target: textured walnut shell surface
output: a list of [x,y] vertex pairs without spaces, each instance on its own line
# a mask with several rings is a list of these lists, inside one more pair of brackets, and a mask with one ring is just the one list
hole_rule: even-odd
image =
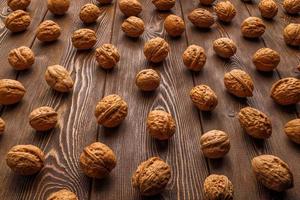
[[26,8],[30,5],[31,1],[32,0],[7,0],[7,4],[13,11],[18,10],[26,10]]
[[43,168],[45,159],[43,151],[37,147],[33,145],[16,145],[9,150],[6,156],[6,161],[7,165],[11,168],[12,171],[20,175],[32,175],[37,173]]
[[96,49],[96,53],[95,54],[96,60],[101,67],[105,69],[110,69],[114,67],[119,61],[120,60],[120,56],[118,50],[114,45],[110,44],[103,44],[102,46]]
[[58,113],[52,108],[47,106],[43,106],[35,109],[30,113],[29,118],[29,122],[32,127],[33,128],[37,131],[46,131],[51,129],[55,127],[58,121]]
[[72,36],[72,42],[75,48],[79,49],[80,50],[84,50],[92,48],[96,43],[97,39],[95,31],[94,31],[90,29],[82,28],[84,29],[79,29],[74,32]]
[[246,107],[242,109],[241,109],[239,113],[238,114],[238,118],[241,125],[249,135],[255,138],[262,139],[266,139],[270,137],[272,133],[272,126],[271,121],[267,115],[260,111],[254,108],[250,107]]
[[0,79],[0,104],[5,105],[9,105],[14,104],[22,100],[22,99],[26,92],[26,90],[22,84],[18,81],[10,79]]
[[286,26],[283,32],[284,40],[286,44],[293,46],[300,46],[300,24],[292,23],[290,23],[290,24]]
[[271,89],[271,96],[273,100],[277,103],[281,105],[289,105],[298,103],[300,100],[300,80],[296,78],[290,77],[286,78],[284,78],[279,80],[275,83],[273,85]]
[[205,85],[199,85],[192,88],[192,90],[190,92],[190,97],[193,103],[199,110],[204,111],[210,111],[214,110],[218,103],[217,95],[215,93],[209,86]]
[[94,4],[90,3],[89,3],[82,6],[79,15],[79,19],[80,17],[81,21],[87,24],[93,23],[96,22],[101,13],[99,7]]
[[215,159],[223,157],[229,152],[230,148],[230,142],[228,134],[222,131],[218,130],[211,130],[202,135],[200,139],[201,149],[205,157],[213,159]]
[[48,66],[46,71],[45,74],[45,79],[48,85],[55,90],[59,92],[68,92],[72,90],[73,88],[74,83],[71,77],[69,72],[63,67],[59,65],[54,65],[52,66]]
[[29,48],[25,46],[22,46],[11,50],[8,55],[8,61],[11,66],[16,70],[24,70],[29,68],[34,64],[35,60],[35,56],[32,50]]
[[300,0],[284,0],[283,2],[283,6],[287,13],[292,14],[296,14],[300,12]]
[[200,4],[207,6],[208,6],[213,4],[215,0],[199,0]]
[[285,134],[289,137],[289,139],[298,144],[300,144],[300,119],[295,119],[290,121],[285,124],[284,129]]
[[207,57],[206,56],[205,51],[202,47],[195,45],[190,45],[184,52],[182,56],[183,61],[186,67],[189,69],[193,71],[200,71],[204,66],[206,62]]
[[142,11],[142,7],[141,3],[137,0],[120,0],[119,3],[119,8],[124,15],[129,17],[130,16],[135,16],[139,15]]
[[160,74],[156,71],[152,69],[144,69],[146,70],[142,70],[136,75],[136,79],[135,82],[139,89],[140,89],[143,91],[154,91],[158,86],[159,88],[160,80]]
[[278,11],[278,7],[275,1],[271,0],[261,0],[259,4],[258,5],[259,11],[260,9],[261,16],[268,19],[272,19],[273,18],[277,15]]
[[171,169],[169,165],[161,159],[158,157],[152,157],[145,161],[140,164],[137,169],[134,173],[132,177],[132,183],[133,187],[137,188],[142,195],[146,196],[150,196],[155,195],[160,193],[164,190],[168,183],[171,177]]
[[205,179],[203,186],[204,190],[204,194],[205,200],[233,200],[233,197],[234,191],[232,182],[225,176],[223,175],[212,174]]
[[47,199],[48,200],[79,200],[75,193],[74,193],[67,189],[62,189],[58,191],[51,194]]
[[95,112],[95,116],[97,119],[98,124],[102,125],[106,127],[115,127],[119,125],[126,117],[128,112],[128,106],[126,102],[118,95],[112,94],[114,95],[109,95],[100,100],[96,106]]
[[101,179],[109,175],[110,172],[115,168],[116,164],[116,157],[112,149],[108,147],[108,146],[104,144],[99,142],[95,142],[85,148],[80,156],[80,164],[81,168],[85,175],[89,177],[94,178]]
[[47,4],[49,11],[56,15],[61,15],[65,14],[68,10],[70,5],[70,0],[47,0]]
[[277,67],[280,62],[280,56],[278,52],[269,48],[261,48],[253,55],[252,60],[257,70],[264,71],[272,71]]
[[157,9],[163,11],[169,10],[173,8],[175,6],[176,0],[152,0],[152,2]]
[[151,39],[145,43],[144,48],[144,54],[148,61],[155,63],[158,63],[163,61],[167,57],[170,50],[169,44],[163,39],[159,37],[158,37]]
[[266,187],[269,189],[279,192],[281,192],[288,189],[293,187],[293,175],[290,170],[287,164],[278,157],[271,155],[262,155],[260,156],[254,157],[252,160],[252,168],[257,179],[260,182]]
[[232,20],[236,15],[236,9],[234,5],[229,1],[222,1],[218,3],[214,6],[214,11],[215,11],[217,16],[219,20],[224,22],[228,22],[232,21]]
[[223,58],[229,58],[233,56],[236,53],[237,49],[236,45],[231,39],[227,38],[219,38],[213,42],[213,48],[217,55]]
[[12,32],[20,32],[25,31],[30,24],[31,22],[31,18],[28,12],[26,12],[22,10],[16,10],[9,14],[5,20],[5,24],[6,28],[10,30]]
[[213,16],[212,13],[207,10],[200,8],[198,8],[192,11],[192,12],[188,14],[188,18],[196,27],[203,28],[209,28],[213,25],[215,21]]
[[6,126],[5,122],[1,117],[0,120],[0,136],[5,130],[5,126]]
[[185,30],[185,24],[182,18],[178,16],[171,14],[165,19],[164,23],[164,27],[166,31],[170,36],[175,37],[182,35]]
[[266,27],[262,20],[260,18],[256,17],[249,17],[242,22],[241,27],[241,31],[243,36],[247,38],[257,38],[263,35],[265,31]]
[[125,34],[130,37],[138,37],[143,34],[143,33],[145,29],[145,25],[143,20],[137,17],[133,16],[129,17],[130,18],[125,19],[121,26],[122,29]]
[[43,22],[42,22],[37,29],[36,35],[37,39],[43,42],[49,42],[57,40],[61,34],[61,29],[59,25],[55,22],[51,20],[47,20]]

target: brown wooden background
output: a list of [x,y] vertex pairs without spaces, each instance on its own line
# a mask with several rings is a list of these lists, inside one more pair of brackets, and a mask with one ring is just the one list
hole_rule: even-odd
[[[289,76],[300,77],[295,69],[300,61],[300,50],[286,46],[283,41],[282,30],[290,22],[300,22],[300,16],[289,16],[284,13],[281,0],[279,14],[274,20],[266,21],[267,29],[261,40],[245,40],[240,33],[240,23],[249,16],[260,16],[256,2],[246,4],[239,0],[232,0],[237,9],[237,16],[232,23],[227,25],[217,22],[210,31],[202,31],[193,27],[187,19],[187,13],[199,6],[198,0],[177,0],[173,13],[184,17],[186,24],[186,33],[181,38],[173,39],[167,36],[163,28],[163,20],[169,13],[156,11],[150,0],[141,0],[143,7],[142,17],[146,24],[146,31],[140,39],[128,39],[119,28],[124,18],[116,4],[101,7],[102,13],[97,23],[88,27],[97,31],[98,39],[97,46],[110,42],[117,46],[122,56],[117,68],[111,71],[105,71],[99,68],[95,62],[93,51],[78,52],[73,48],[70,38],[73,31],[84,26],[78,18],[80,7],[92,0],[73,0],[67,15],[57,18],[47,11],[46,0],[33,0],[28,10],[33,18],[28,31],[20,34],[11,34],[4,26],[3,22],[8,12],[5,0],[1,0],[0,43],[0,78],[18,79],[28,90],[22,102],[14,106],[1,107],[1,116],[7,123],[6,133],[0,137],[0,200],[44,200],[52,192],[65,187],[75,191],[81,200],[93,199],[114,200],[152,199],[181,200],[203,200],[202,184],[205,178],[212,173],[225,174],[233,181],[236,200],[266,200],[277,199],[300,200],[300,147],[289,141],[282,131],[283,125],[289,120],[297,117],[295,107],[281,107],[275,104],[269,96],[270,85],[280,78]],[[272,193],[256,182],[251,170],[250,161],[254,156],[266,153],[277,155],[287,162],[294,174],[295,187],[285,193]],[[172,166],[172,177],[165,192],[158,196],[150,198],[142,198],[131,186],[130,177],[140,162],[154,155],[160,156]],[[118,164],[109,177],[103,180],[93,180],[86,177],[80,171],[78,161],[79,156],[85,146],[98,140],[108,145],[116,152]],[[15,144],[35,144],[46,152],[46,167],[35,177],[21,177],[12,173],[6,165],[5,154]],[[97,125],[93,114],[96,102],[104,96],[113,93],[123,96],[129,105],[129,115],[119,128],[107,129]],[[256,107],[271,116],[274,130],[271,138],[265,141],[256,141],[246,135],[239,125],[235,115],[245,105]],[[146,133],[145,120],[148,112],[158,106],[172,113],[176,119],[177,131],[174,137],[168,142],[157,142]],[[232,148],[227,156],[221,160],[206,160],[200,152],[199,139],[202,133],[212,129],[222,129],[230,135]],[[233,68],[241,68],[251,75],[255,83],[254,96],[245,100],[237,99],[226,92],[223,85],[223,74]],[[44,80],[44,73],[47,65],[61,64],[70,70],[75,81],[74,91],[67,96],[51,91]],[[59,127],[49,133],[41,134],[34,132],[28,123],[28,115],[34,108],[46,105],[54,107],[60,114]],[[208,84],[218,94],[219,104],[213,113],[199,113],[191,103],[188,95],[191,88],[198,83]],[[144,60],[143,49],[144,42],[156,36],[164,37],[171,45],[171,53],[164,63],[154,66]],[[260,73],[255,70],[251,60],[252,54],[261,47],[269,47],[281,52],[281,61],[278,70],[272,73]],[[31,47],[36,55],[36,62],[31,70],[24,72],[14,72],[7,62],[7,55],[10,49],[23,45]],[[207,53],[208,59],[204,70],[198,73],[190,73],[184,66],[180,56],[188,44],[197,44],[204,47]],[[141,93],[134,85],[135,75],[139,70],[152,67],[161,71],[162,81],[159,90],[149,94]],[[43,44],[36,40],[34,32],[37,26],[45,19],[52,19],[60,25],[63,33],[58,42]],[[238,45],[238,53],[229,61],[224,61],[215,55],[212,48],[212,41],[223,36],[231,37]]]

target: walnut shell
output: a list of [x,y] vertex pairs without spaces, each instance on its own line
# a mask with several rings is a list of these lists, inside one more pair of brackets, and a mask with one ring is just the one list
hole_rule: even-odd
[[283,2],[283,6],[286,12],[290,14],[296,14],[300,12],[300,0],[284,0]]
[[37,39],[43,42],[49,42],[57,40],[61,34],[61,29],[59,25],[55,22],[51,20],[46,20],[39,25],[37,29],[36,34]]
[[1,117],[0,120],[0,135],[4,133],[3,132],[5,131],[5,126],[6,126],[5,122]]
[[90,3],[89,3],[82,6],[79,15],[79,19],[80,17],[81,21],[87,24],[93,23],[96,22],[101,13],[99,7],[94,4]]
[[90,29],[82,28],[84,29],[79,29],[74,32],[72,36],[72,40],[73,46],[79,50],[84,50],[92,48],[95,45],[97,41],[96,32]]
[[88,177],[100,179],[107,177],[110,173],[115,167],[117,162],[116,157],[112,149],[106,145],[102,143],[98,142],[95,142],[84,148],[83,152],[80,156],[80,166],[85,175],[89,176]]
[[119,8],[120,10],[124,15],[129,17],[130,16],[138,16],[142,11],[142,7],[141,3],[137,0],[120,0],[119,3]]
[[10,79],[0,79],[0,104],[5,105],[9,105],[17,103],[22,100],[22,99],[26,92],[26,90],[22,84],[18,81]]
[[277,103],[281,105],[290,105],[298,103],[300,100],[300,80],[296,78],[290,77],[286,78],[284,78],[279,80],[275,83],[273,85],[271,89],[271,96],[273,100]]
[[7,4],[11,9],[11,10],[15,11],[16,10],[26,10],[26,8],[30,5],[31,1],[32,0],[7,0]]
[[151,39],[145,43],[144,48],[144,54],[148,61],[155,63],[157,63],[161,62],[166,59],[170,50],[169,44],[163,39],[159,37],[158,37]]
[[113,0],[96,0],[101,4],[108,4],[112,3]]
[[253,82],[250,76],[244,71],[238,69],[234,69],[224,75],[224,84],[228,92],[238,97],[242,98],[249,97],[253,96],[253,92],[254,88]]
[[56,125],[58,121],[58,113],[52,108],[47,106],[43,106],[35,109],[30,113],[29,118],[29,122],[32,128],[36,130],[37,131],[47,131],[54,128]]
[[231,39],[227,38],[219,38],[213,42],[213,48],[217,55],[223,58],[229,58],[233,56],[236,53],[237,49],[236,45]]
[[284,40],[287,45],[294,46],[300,46],[300,24],[292,23],[290,23],[290,24],[286,26],[283,32]]
[[254,157],[252,160],[252,168],[256,177],[256,179],[269,189],[279,192],[281,192],[288,189],[293,187],[293,175],[290,170],[288,165],[278,157],[271,155],[259,155],[261,156]]
[[231,146],[230,143],[230,141],[227,133],[224,132],[219,130],[211,130],[202,135],[200,139],[201,149],[205,157],[212,159],[216,159],[224,157],[229,151]]
[[277,67],[280,62],[280,56],[278,52],[269,48],[261,48],[253,55],[252,60],[257,70],[262,71],[273,71]]
[[101,67],[105,69],[110,69],[114,67],[119,61],[120,60],[120,56],[118,50],[114,45],[110,44],[103,44],[102,46],[96,49],[96,55],[95,53],[96,60]]
[[79,200],[75,193],[74,193],[67,189],[62,189],[58,191],[51,194],[47,199],[48,200]]
[[152,0],[152,2],[156,8],[158,10],[162,11],[166,11],[171,9],[175,6],[176,0]]
[[247,38],[257,38],[263,35],[265,31],[266,27],[262,20],[260,18],[256,17],[249,17],[243,21],[241,25],[241,31],[243,36]]
[[182,18],[178,16],[172,14],[167,16],[164,22],[164,27],[166,31],[169,35],[173,37],[177,37],[181,35],[182,35],[185,30],[185,24]]
[[109,127],[109,128],[118,126],[122,121],[126,118],[128,110],[128,106],[127,104],[119,95],[113,94],[114,95],[110,95],[106,96],[101,100],[97,103],[95,111],[95,116],[97,119],[98,124],[102,125],[105,127]]
[[259,11],[260,9],[261,16],[267,19],[271,19],[275,17],[277,15],[278,11],[278,6],[276,2],[272,0],[261,0],[259,4],[258,5]]
[[159,87],[160,81],[160,74],[156,71],[152,69],[144,69],[146,70],[142,70],[136,75],[136,79],[135,82],[139,89],[140,89],[143,91],[153,91],[157,88]]
[[206,200],[233,200],[233,193],[234,195],[233,185],[231,181],[225,175],[221,175],[214,174],[210,175],[205,179],[203,186],[204,190],[204,195]]
[[215,21],[213,16],[211,12],[207,10],[200,8],[198,8],[192,11],[192,12],[188,14],[188,18],[196,27],[201,28],[209,28],[213,25]]
[[121,26],[121,27],[123,31],[127,36],[135,38],[138,37],[143,34],[143,33],[145,29],[145,25],[143,20],[137,17],[133,16],[130,17],[126,19],[125,19]]
[[149,196],[156,195],[160,193],[164,190],[168,183],[171,177],[171,168],[168,164],[158,157],[152,157],[145,161],[140,164],[137,169],[134,173],[132,177],[132,184],[134,188],[138,189],[138,191],[142,194],[140,195]]
[[10,30],[12,32],[20,32],[25,31],[30,24],[31,22],[31,18],[28,12],[26,12],[22,10],[16,10],[9,14],[5,20],[5,24],[6,28]]
[[11,66],[16,70],[23,70],[28,69],[34,64],[35,60],[35,56],[32,50],[29,48],[25,46],[22,46],[11,50],[8,55],[8,61]]
[[166,140],[171,138],[174,134],[176,130],[176,124],[174,119],[171,114],[168,113],[162,110],[153,110],[148,114],[147,121],[147,129],[150,135],[156,139],[161,140]]
[[190,45],[184,52],[182,56],[183,61],[186,67],[191,70],[194,71],[200,71],[204,66],[206,62],[206,56],[205,51],[202,47],[195,45]]
[[205,85],[199,85],[192,88],[192,90],[190,92],[190,97],[193,103],[199,110],[204,111],[210,111],[214,110],[218,103],[217,95],[215,93],[209,86]]
[[48,66],[46,71],[45,74],[45,79],[48,85],[55,90],[59,92],[70,92],[73,88],[74,83],[71,77],[69,72],[62,66],[58,65],[54,65],[52,66]]
[[298,144],[300,144],[300,119],[295,119],[293,120],[292,120],[286,123],[284,127],[284,131],[287,136],[288,136],[290,140]]
[[220,21],[225,22],[231,22],[236,15],[236,9],[234,5],[229,1],[222,1],[218,3],[214,6],[214,11],[215,11],[217,16]]
[[208,6],[213,4],[215,0],[199,0],[200,4],[207,6]]
[[56,15],[63,15],[68,11],[70,4],[70,0],[47,0],[47,5],[50,12]]
[[9,150],[6,156],[6,162],[8,166],[14,172],[20,175],[32,175],[37,173],[43,168],[44,164],[45,157],[43,151],[39,148],[33,145],[16,145]]

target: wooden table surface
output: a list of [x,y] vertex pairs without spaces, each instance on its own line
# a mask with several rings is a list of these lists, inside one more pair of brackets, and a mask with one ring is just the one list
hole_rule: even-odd
[[[269,96],[271,85],[280,78],[292,76],[300,78],[296,68],[300,61],[300,50],[286,46],[283,41],[282,30],[290,22],[300,22],[300,16],[289,16],[284,13],[281,0],[278,14],[274,20],[266,21],[267,29],[262,38],[257,40],[246,40],[240,34],[240,23],[249,16],[260,16],[256,2],[246,4],[239,0],[231,0],[237,9],[237,15],[231,24],[215,23],[210,31],[202,31],[193,27],[187,18],[187,13],[200,6],[198,0],[177,0],[176,5],[171,12],[183,17],[186,23],[186,32],[182,37],[175,39],[168,37],[163,28],[163,20],[170,12],[157,12],[150,0],[140,0],[143,5],[143,11],[141,15],[146,25],[146,31],[140,39],[131,39],[125,36],[119,27],[124,19],[116,3],[101,8],[102,13],[97,23],[87,27],[96,31],[98,38],[96,47],[104,43],[112,43],[118,47],[122,59],[114,70],[106,71],[99,68],[95,62],[94,51],[75,51],[70,39],[73,31],[86,26],[80,22],[78,15],[81,6],[92,1],[88,0],[73,0],[67,15],[57,18],[48,11],[45,0],[33,0],[28,10],[33,18],[31,25],[25,33],[11,34],[5,27],[3,22],[9,11],[6,5],[6,0],[1,0],[0,47],[0,78],[18,79],[28,90],[22,102],[12,106],[1,107],[1,116],[7,123],[6,132],[0,138],[0,200],[44,200],[51,193],[65,187],[75,192],[81,200],[93,199],[112,200],[164,199],[169,200],[198,200],[203,199],[202,185],[205,178],[211,173],[224,174],[230,178],[234,185],[235,200],[266,200],[277,199],[300,200],[300,147],[289,141],[283,132],[283,127],[286,122],[297,117],[296,106],[282,107],[274,103]],[[165,191],[159,196],[144,199],[131,187],[131,176],[139,163],[152,156],[160,156],[172,166],[172,177]],[[266,189],[256,181],[251,169],[250,160],[259,154],[275,154],[288,163],[294,175],[295,187],[283,193],[275,193]],[[109,146],[115,151],[117,158],[117,165],[109,177],[103,180],[94,180],[86,177],[80,170],[78,159],[84,147],[95,141],[101,141]],[[40,173],[32,177],[21,177],[11,172],[5,161],[5,155],[10,148],[17,144],[33,144],[43,149],[46,155],[46,164]],[[96,103],[104,96],[113,93],[119,94],[128,102],[129,110],[127,118],[118,128],[107,129],[97,125],[94,113]],[[247,136],[240,126],[236,117],[239,110],[248,105],[260,109],[271,117],[273,128],[273,136],[265,141],[258,141]],[[155,108],[162,108],[170,112],[176,118],[177,130],[173,138],[167,142],[160,142],[151,138],[146,131],[145,121],[148,112]],[[204,158],[200,150],[199,139],[202,133],[212,129],[225,130],[230,135],[231,149],[226,158],[219,160],[209,160]],[[234,97],[225,91],[223,80],[224,73],[234,68],[246,70],[252,76],[255,85],[254,96],[243,100]],[[44,79],[44,74],[46,67],[55,64],[61,64],[71,71],[75,83],[73,92],[65,95],[54,92],[49,88]],[[28,123],[28,115],[34,108],[46,105],[54,107],[60,115],[58,127],[52,131],[44,134],[35,132]],[[189,99],[189,92],[192,87],[201,83],[208,84],[218,95],[219,103],[216,109],[210,113],[198,112]],[[279,51],[282,59],[278,69],[272,73],[260,73],[255,70],[251,60],[252,55],[258,48],[269,47]],[[164,37],[170,44],[171,52],[165,62],[156,66],[147,62],[143,54],[143,43],[156,36]],[[16,72],[8,65],[7,56],[9,51],[21,45],[30,46],[36,55],[36,61],[32,69],[24,72]],[[192,73],[184,67],[181,57],[182,53],[189,44],[196,44],[205,48],[207,55],[206,67],[199,73]],[[156,92],[147,94],[139,91],[133,82],[138,71],[146,68],[155,68],[161,72],[162,79],[160,87]],[[55,20],[62,28],[62,35],[56,43],[44,44],[36,40],[34,32],[40,22],[47,19]],[[220,37],[229,37],[237,43],[238,51],[232,59],[226,61],[216,56],[213,51],[212,41]]]

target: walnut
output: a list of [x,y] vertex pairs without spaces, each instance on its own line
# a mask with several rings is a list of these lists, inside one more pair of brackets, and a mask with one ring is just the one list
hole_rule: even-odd
[[139,15],[142,11],[142,7],[141,3],[137,0],[120,0],[119,3],[119,8],[120,10],[124,15],[129,17],[130,16],[135,16]]
[[166,11],[171,9],[175,6],[176,0],[152,0],[152,2],[157,9],[161,11]]
[[102,68],[106,69],[110,69],[114,67],[119,61],[120,60],[120,56],[118,50],[114,45],[110,44],[103,44],[102,46],[96,49],[96,55],[95,53],[96,60]]
[[9,167],[10,167],[12,171],[20,175],[32,175],[37,173],[43,168],[44,164],[45,157],[43,151],[39,148],[33,145],[16,145],[9,150],[6,156],[6,162]]
[[31,1],[32,0],[7,0],[7,4],[11,9],[11,10],[15,11],[16,10],[26,10],[26,8],[30,5]]
[[29,122],[32,128],[33,128],[37,131],[47,131],[54,128],[56,125],[58,121],[58,113],[52,108],[47,106],[43,106],[35,109],[30,113],[29,118]]
[[112,3],[113,0],[96,0],[101,4],[108,4]]
[[283,34],[285,43],[288,45],[293,46],[300,46],[300,24],[292,23],[291,23],[285,27]]
[[229,58],[233,56],[236,53],[237,49],[236,45],[231,39],[227,38],[219,38],[213,42],[213,48],[217,55],[223,58]]
[[280,56],[278,52],[269,48],[261,48],[253,55],[252,60],[257,70],[262,71],[273,71],[278,65],[280,61]]
[[128,106],[127,103],[118,95],[115,94],[106,96],[101,100],[100,100],[96,106],[95,112],[95,116],[97,119],[98,124],[102,125],[105,127],[109,127],[109,128],[118,126],[122,121],[126,118],[128,110]]
[[284,0],[283,2],[283,6],[287,13],[292,14],[296,14],[300,12],[300,0]]
[[51,194],[47,199],[48,200],[79,200],[75,193],[74,193],[67,189],[62,189],[58,191]]
[[210,111],[214,110],[218,103],[217,95],[215,93],[209,86],[205,85],[199,85],[192,88],[192,90],[190,92],[190,97],[193,103],[199,110],[204,111]]
[[58,65],[54,65],[52,66],[48,66],[45,73],[45,79],[48,85],[55,90],[59,92],[68,92],[72,90],[73,88],[74,83],[71,77],[69,72],[62,66]]
[[185,30],[185,24],[182,18],[178,16],[171,14],[165,19],[164,23],[164,27],[166,31],[170,36],[175,37],[182,35],[182,34]]
[[202,135],[200,139],[201,149],[205,157],[212,159],[216,159],[224,157],[229,151],[230,149],[230,141],[227,133],[224,132],[219,130],[211,130]]
[[220,21],[225,22],[229,22],[233,20],[233,19],[236,15],[236,9],[234,5],[229,1],[222,1],[218,3],[214,6],[214,11],[215,11],[217,16]]
[[202,47],[195,45],[190,45],[184,52],[182,56],[183,61],[186,67],[191,70],[196,71],[200,71],[204,66],[206,62],[206,56],[205,51]]
[[150,135],[156,139],[161,140],[166,140],[171,138],[174,134],[176,130],[176,124],[174,119],[171,114],[168,113],[162,110],[153,110],[148,114],[147,123],[147,131],[148,129]]
[[22,10],[16,10],[9,14],[5,20],[5,24],[6,28],[10,30],[12,32],[20,32],[25,31],[30,24],[31,22],[31,18],[28,12],[26,12]]
[[108,147],[108,146],[104,144],[99,142],[95,142],[84,148],[84,149],[80,156],[80,166],[85,175],[89,176],[88,177],[100,179],[107,177],[111,171],[115,168],[116,164],[116,157],[112,149]]
[[152,157],[145,161],[140,164],[137,169],[134,173],[132,177],[132,184],[134,188],[138,189],[139,192],[144,196],[149,196],[156,195],[160,193],[164,190],[168,183],[171,177],[171,167],[159,157]]
[[160,74],[156,71],[152,69],[144,69],[146,70],[142,70],[136,75],[136,79],[135,82],[139,89],[140,89],[143,91],[154,91],[158,86],[159,88],[160,80]]
[[47,3],[49,11],[56,15],[63,15],[68,11],[70,4],[70,0],[47,0]]
[[46,20],[39,25],[37,29],[36,34],[37,39],[43,42],[49,42],[57,40],[61,34],[61,29],[59,25],[55,22],[51,20]]
[[245,72],[241,70],[235,69],[234,69],[224,75],[224,83],[226,88],[228,92],[238,97],[244,98],[253,96],[253,92],[254,88],[253,82],[250,76]]
[[207,10],[200,8],[198,8],[192,11],[192,12],[188,14],[188,18],[196,27],[201,28],[209,28],[213,25],[215,21],[213,16],[211,12]]
[[290,140],[298,144],[300,144],[300,119],[295,119],[293,120],[292,120],[286,123],[284,127],[284,131],[287,136],[288,136]]
[[79,16],[82,22],[88,24],[96,22],[101,13],[99,7],[94,4],[90,3],[89,3],[82,6],[80,11]]
[[5,131],[5,126],[6,126],[5,122],[1,117],[0,120],[0,135],[4,133],[3,132]]
[[151,39],[145,43],[144,48],[144,53],[147,60],[154,63],[158,63],[163,61],[167,57],[170,50],[169,44],[163,39],[159,37],[158,37]]
[[82,28],[84,29],[79,29],[74,32],[72,36],[72,40],[73,46],[79,50],[84,50],[92,48],[95,45],[97,41],[96,32],[90,29]]
[[10,79],[0,79],[0,104],[5,105],[9,105],[17,103],[22,100],[22,99],[26,92],[26,90],[22,84],[18,81]]
[[233,193],[234,195],[233,185],[231,181],[225,175],[221,175],[213,174],[206,178],[203,185],[204,191],[204,195],[206,200],[233,200]]
[[260,18],[256,17],[249,17],[243,21],[241,25],[241,31],[243,36],[247,38],[257,38],[263,35],[265,31],[266,27],[262,20]]
[[137,17],[133,16],[129,17],[130,18],[125,19],[121,26],[121,27],[123,31],[127,36],[135,38],[136,37],[138,37],[143,34],[143,33],[145,29],[144,21],[141,19]]
[[200,4],[201,4],[205,6],[209,6],[213,4],[215,0],[199,0]]
[[11,66],[16,70],[23,70],[28,69],[34,64],[35,60],[35,56],[33,52],[30,48],[23,46],[16,48],[11,50],[8,55],[8,61]]
[[277,15],[278,11],[278,7],[275,1],[273,0],[261,0],[259,4],[258,5],[259,11],[260,9],[261,16],[267,19],[271,19],[275,17]]

